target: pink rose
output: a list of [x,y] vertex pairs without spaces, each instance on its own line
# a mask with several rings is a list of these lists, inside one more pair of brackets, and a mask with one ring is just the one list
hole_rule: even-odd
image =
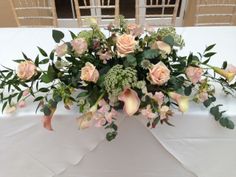
[[63,57],[67,52],[68,47],[67,44],[65,44],[65,43],[61,45],[56,47],[55,51],[57,56],[59,57]]
[[151,47],[153,49],[158,49],[162,51],[166,54],[170,54],[171,52],[171,46],[168,44],[162,41],[156,41],[156,43],[155,41]]
[[162,85],[166,83],[170,78],[170,71],[163,62],[160,61],[160,62],[153,66],[152,69],[149,70],[149,74],[151,81],[152,84]]
[[37,73],[35,64],[31,61],[30,61],[26,60],[28,61],[24,61],[20,63],[19,64],[17,70],[17,75],[20,79],[24,80],[28,80],[30,79]]
[[79,55],[81,55],[87,51],[88,47],[86,40],[83,38],[77,38],[73,40],[72,39],[71,44],[75,52]]
[[155,96],[154,94],[153,98],[158,104],[160,106],[163,104],[164,100],[164,94],[161,92],[155,92]]
[[124,112],[125,112],[130,116],[131,116],[137,112],[139,108],[140,104],[140,100],[136,92],[133,90],[129,88],[126,88],[118,97],[119,100],[124,102]]
[[187,76],[188,79],[194,84],[196,84],[199,80],[200,82],[201,77],[203,73],[203,69],[202,68],[189,66],[189,68],[188,66],[185,72]]
[[128,24],[127,27],[129,33],[134,36],[138,36],[142,34],[143,32],[143,28],[141,26],[134,23],[130,24]]
[[81,80],[92,82],[96,83],[99,77],[99,73],[97,69],[96,69],[94,65],[89,62],[87,62],[83,68],[81,70],[81,77],[80,75]]
[[129,54],[134,52],[135,48],[135,46],[137,43],[132,35],[127,34],[123,34],[123,35],[117,37],[117,39],[116,43],[118,55],[121,57],[123,57]]

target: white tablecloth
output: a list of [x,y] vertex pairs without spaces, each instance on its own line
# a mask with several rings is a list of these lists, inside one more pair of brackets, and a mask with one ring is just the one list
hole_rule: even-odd
[[[62,108],[57,111],[53,124],[55,131],[50,132],[42,128],[41,123],[40,114],[36,115],[34,113],[35,106],[29,102],[29,106],[20,110],[13,115],[1,115],[0,122],[0,177],[122,177],[225,177],[236,177],[236,130],[228,130],[219,126],[202,106],[193,104],[187,114],[177,114],[170,120],[176,127],[163,126],[159,126],[155,129],[146,129],[144,121],[140,117],[126,118],[121,115],[119,119],[119,136],[113,141],[108,143],[105,139],[105,130],[95,128],[82,131],[78,130],[75,123],[75,117],[79,114],[76,108],[73,111],[69,112]],[[177,28],[177,30],[185,39],[186,47],[179,53],[187,55],[190,51],[195,52],[203,52],[206,46],[211,44],[216,43],[215,51],[217,51],[217,55],[213,57],[211,64],[219,65],[225,60],[232,64],[236,65],[235,55],[236,43],[236,27],[204,27],[200,28],[195,27],[191,28]],[[36,46],[40,46],[48,52],[56,46],[51,36],[51,29],[0,29],[0,39],[1,43],[0,52],[0,64],[15,68],[16,64],[10,60],[21,58],[21,50],[30,57],[34,58],[38,52]],[[236,114],[234,110],[236,107],[236,99],[225,97],[218,87],[217,94],[219,102],[224,104],[225,108],[236,124]],[[67,29],[59,29],[66,33],[65,41],[71,38]],[[78,33],[79,29],[68,29]]]

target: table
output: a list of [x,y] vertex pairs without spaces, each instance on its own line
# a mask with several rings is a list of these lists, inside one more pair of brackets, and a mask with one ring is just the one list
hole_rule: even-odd
[[[75,117],[79,115],[76,108],[69,112],[62,108],[58,108],[53,124],[55,131],[50,132],[42,128],[40,118],[41,114],[34,115],[35,106],[29,102],[29,106],[17,112],[13,115],[0,115],[0,177],[122,177],[225,177],[236,177],[236,130],[228,130],[220,127],[209,114],[207,110],[201,106],[192,105],[190,110],[183,115],[178,113],[170,120],[175,126],[175,128],[163,125],[151,130],[146,128],[142,118],[141,117],[131,118],[126,118],[120,114],[119,122],[120,126],[119,135],[116,140],[108,143],[105,139],[105,130],[94,128],[82,131],[78,131],[75,121]],[[191,52],[203,52],[206,46],[211,44],[216,43],[215,51],[217,51],[217,55],[213,57],[211,64],[219,65],[225,60],[232,64],[236,65],[235,54],[236,40],[236,27],[189,27],[187,28],[177,28],[178,33],[182,34],[185,40],[186,47],[179,53],[185,55]],[[17,65],[10,60],[21,58],[21,50],[30,57],[34,58],[38,52],[36,46],[39,46],[48,52],[56,46],[51,36],[51,29],[2,28],[0,31],[0,39],[1,43],[0,52],[0,63],[13,68]],[[234,110],[236,107],[236,100],[233,98],[226,98],[218,87],[217,94],[218,101],[223,104],[228,113],[236,124],[236,114]],[[58,29],[65,32],[65,40],[70,40],[69,30],[77,32],[82,29]]]

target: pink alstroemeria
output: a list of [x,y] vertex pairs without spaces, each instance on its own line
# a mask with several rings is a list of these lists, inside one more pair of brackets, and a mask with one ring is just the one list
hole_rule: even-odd
[[161,92],[155,92],[154,96],[153,97],[153,98],[158,104],[160,106],[163,104],[164,100],[164,94]]
[[116,110],[112,108],[110,112],[105,113],[105,119],[106,119],[108,123],[112,123],[114,117],[116,117],[118,113],[116,112],[118,111],[114,111]]
[[173,114],[172,112],[168,106],[165,105],[161,107],[160,110],[160,119],[162,120],[167,119],[169,119],[167,118]]
[[26,102],[23,100],[22,100],[18,103],[18,107],[23,108],[26,106]]
[[151,105],[147,105],[146,109],[143,109],[140,111],[143,116],[149,119],[153,119],[157,117],[157,115],[155,112],[154,114],[151,108]]
[[119,100],[124,102],[124,108],[123,108],[126,113],[130,116],[131,116],[137,112],[139,108],[140,104],[140,100],[136,92],[133,90],[129,88],[126,88],[118,97]]
[[224,77],[230,82],[233,80],[236,74],[236,73],[227,71],[227,70],[222,69],[218,67],[213,67],[211,68],[215,71],[214,72]]
[[170,97],[171,98],[177,103],[181,112],[185,112],[187,111],[189,106],[188,97],[186,96],[181,95],[175,92],[169,92],[168,94]]

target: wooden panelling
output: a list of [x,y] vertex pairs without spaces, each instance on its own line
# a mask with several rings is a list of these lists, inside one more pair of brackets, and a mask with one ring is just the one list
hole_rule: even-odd
[[11,8],[9,0],[0,0],[0,27],[16,27],[17,25],[12,11]]

